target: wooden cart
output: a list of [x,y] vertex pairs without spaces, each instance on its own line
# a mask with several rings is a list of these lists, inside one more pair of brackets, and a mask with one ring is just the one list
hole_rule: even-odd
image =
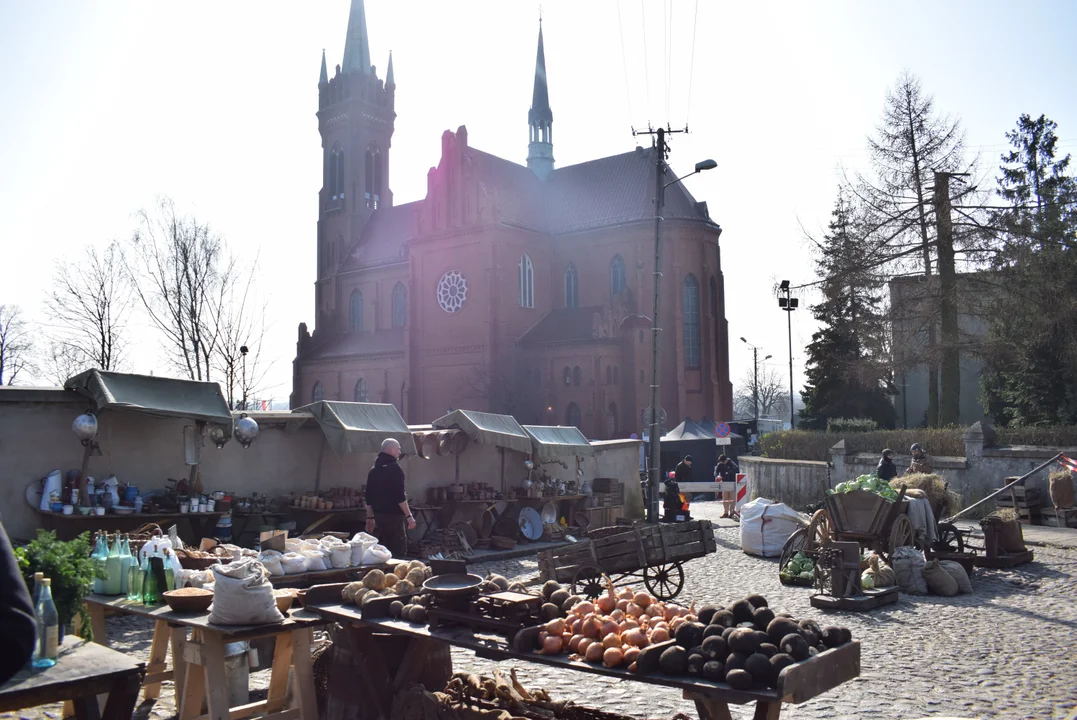
[[684,587],[684,562],[717,551],[712,523],[706,519],[670,524],[604,528],[592,532],[589,539],[538,553],[540,576],[543,581],[554,580],[560,583],[571,583],[575,594],[593,599],[606,591],[606,576],[616,585],[623,584],[630,578],[642,579],[648,591],[658,599],[668,601],[676,597]]

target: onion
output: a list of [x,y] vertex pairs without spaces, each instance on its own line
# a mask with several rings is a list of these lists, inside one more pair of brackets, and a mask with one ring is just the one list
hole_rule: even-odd
[[602,639],[601,645],[606,648],[616,647],[618,648],[622,646],[621,636],[615,633],[610,633]]
[[600,633],[600,637],[605,638],[608,634],[619,632],[619,627],[617,623],[611,620],[608,620],[601,625]]
[[671,621],[673,618],[677,617],[679,608],[675,605],[667,605],[664,610],[664,617],[667,621]]
[[562,644],[562,648],[568,648],[570,641],[573,636],[571,633],[566,632],[561,636]]
[[614,621],[619,623],[625,619],[625,614],[621,609],[616,609],[610,613],[610,619]]
[[588,647],[595,643],[591,638],[583,637],[579,642],[577,647],[576,652],[582,656],[584,656]]
[[645,609],[651,605],[654,599],[648,594],[644,592],[640,592],[635,594],[633,599],[636,604]]
[[624,650],[624,657],[623,661],[625,665],[630,665],[635,662],[640,652],[641,652],[639,648],[635,647],[631,647]]
[[579,617],[583,617],[593,612],[595,607],[593,603],[589,601],[581,601],[572,608],[572,612]]
[[635,594],[631,589],[626,587],[618,594],[618,599],[632,599]]
[[567,624],[568,629],[575,634],[579,634],[581,631],[583,619],[575,616],[569,620]]
[[576,634],[570,637],[567,646],[570,651],[574,653],[579,652],[581,642],[586,639],[583,635]]
[[596,604],[600,612],[607,614],[613,611],[616,606],[617,600],[615,597],[608,595],[597,598]]
[[664,611],[663,607],[659,604],[651,604],[646,610],[647,615],[651,617],[664,618]]
[[689,615],[691,611],[687,608],[681,607],[677,609],[678,616],[683,618]]
[[550,634],[545,630],[540,630],[538,634],[538,641],[540,646],[544,644],[546,639]]
[[542,654],[551,655],[560,653],[562,649],[562,642],[560,637],[549,636],[543,641],[542,648]]
[[625,629],[634,629],[640,627],[640,623],[635,620],[631,618],[629,618],[624,621]]
[[605,650],[602,657],[604,666],[612,668],[617,667],[623,662],[624,655],[620,647],[610,647]]
[[616,602],[616,607],[618,610],[625,611],[630,601],[629,599],[621,599]]
[[632,629],[622,635],[623,639],[626,644],[637,647],[644,647],[646,643],[646,638],[643,633],[643,632],[638,629]]
[[627,605],[625,613],[631,617],[637,618],[643,614],[643,608],[635,602],[631,602]]
[[632,661],[632,663],[628,665],[627,670],[630,672],[635,673],[637,669],[636,663]]
[[602,657],[605,649],[601,643],[594,642],[586,648],[585,660],[592,662],[598,662]]
[[667,628],[660,627],[653,630],[649,639],[652,644],[656,644],[668,641],[670,638],[670,634]]
[[545,627],[546,630],[549,634],[559,636],[565,632],[565,623],[563,619],[555,619],[548,622]]
[[676,633],[677,629],[686,622],[685,618],[677,617],[671,621],[670,626],[670,632]]
[[593,617],[583,622],[582,633],[588,638],[595,639],[599,638],[602,625],[597,618]]

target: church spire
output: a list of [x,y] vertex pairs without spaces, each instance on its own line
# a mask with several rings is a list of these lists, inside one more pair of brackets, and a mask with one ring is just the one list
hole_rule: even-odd
[[395,79],[393,67],[392,51],[390,51],[385,82],[385,87],[395,86]]
[[538,43],[532,105],[528,113],[529,135],[529,149],[527,165],[542,181],[553,171],[554,165],[552,146],[552,111],[549,104],[549,99],[542,28],[540,17]]
[[371,70],[370,52],[365,15],[365,8],[363,0],[352,0],[350,10],[347,34],[342,69],[343,74],[358,73],[369,74]]
[[321,63],[319,82],[319,87],[323,86],[327,86],[329,82],[327,68],[325,51],[323,48]]

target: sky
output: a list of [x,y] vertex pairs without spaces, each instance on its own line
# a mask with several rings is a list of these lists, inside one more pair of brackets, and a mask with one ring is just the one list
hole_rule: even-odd
[[[719,167],[685,182],[723,229],[721,241],[734,384],[752,368],[752,351],[739,337],[759,347],[786,379],[789,356],[786,317],[778,308],[773,286],[784,278],[796,285],[816,280],[808,233],[825,228],[842,168],[866,172],[865,142],[881,114],[885,93],[904,69],[917,74],[941,111],[959,117],[970,149],[991,172],[1020,113],[1046,114],[1058,123],[1061,150],[1077,152],[1077,96],[1071,88],[1077,69],[1077,4],[1057,0],[1015,5],[997,0],[893,3],[733,3],[710,0],[546,0],[541,5],[557,164],[564,166],[629,150],[637,144],[631,130],[664,123],[691,131],[672,138],[670,164],[684,174],[699,160],[713,157]],[[263,396],[285,401],[289,392],[298,322],[313,323],[316,224],[321,155],[316,117],[318,72],[323,48],[331,70],[342,58],[349,2],[68,0],[0,1],[0,304],[18,304],[33,323],[44,323],[43,304],[58,259],[79,259],[87,246],[131,237],[137,212],[163,195],[217,229],[240,259],[259,262],[258,290],[270,307],[264,351],[272,362]],[[424,197],[427,170],[439,161],[441,132],[466,124],[472,146],[524,163],[540,5],[516,0],[366,0],[372,57],[381,77],[393,51],[397,115],[389,180],[397,204]],[[132,321],[131,371],[167,373],[156,332],[137,316]],[[804,290],[792,324],[794,384],[801,388],[805,347],[816,327],[806,306],[816,299]]]

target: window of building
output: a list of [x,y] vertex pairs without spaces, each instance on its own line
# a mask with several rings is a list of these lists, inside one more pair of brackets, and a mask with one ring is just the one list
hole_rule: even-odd
[[344,156],[343,151],[337,143],[326,155],[326,187],[331,200],[343,200],[344,196]]
[[607,364],[605,373],[606,377],[606,385],[613,385],[613,379],[612,366],[608,365]]
[[573,263],[569,263],[565,270],[564,281],[564,300],[566,308],[574,308],[578,306],[578,275],[576,267]]
[[618,414],[617,405],[611,402],[608,407],[607,413],[608,429],[608,434],[610,438],[616,437],[618,430]]
[[361,378],[357,380],[354,391],[354,401],[356,402],[363,403],[368,401],[368,396],[367,385],[365,379]]
[[619,385],[619,371],[618,366],[613,366],[613,382],[614,386]]
[[582,418],[579,406],[574,402],[569,404],[566,410],[565,418],[567,426],[573,426],[579,428],[582,423]]
[[640,369],[639,374],[639,383],[641,384],[645,384],[645,374],[643,369]]
[[573,368],[573,385],[580,386],[582,382],[582,371],[579,365]]
[[363,298],[360,289],[355,289],[351,294],[349,303],[350,315],[350,327],[352,331],[361,332],[363,329]]
[[369,145],[365,153],[365,204],[368,209],[377,209],[380,199],[382,179],[382,160],[380,150],[374,145]]
[[700,332],[699,309],[699,289],[697,279],[690,274],[684,279],[683,290],[683,320],[684,342],[684,362],[686,368],[698,368],[700,364]]
[[611,297],[615,297],[622,293],[625,288],[625,264],[620,255],[616,255],[612,260],[610,266],[610,289]]
[[563,372],[564,384],[567,386],[571,385],[572,381],[572,372],[570,368],[566,366]]
[[520,307],[529,308],[534,308],[534,270],[532,261],[528,255],[524,254],[519,263],[519,301]]
[[403,283],[399,282],[394,287],[392,294],[392,327],[397,328],[403,328],[406,326],[407,312],[407,294]]
[[324,389],[320,381],[316,381],[313,387],[312,392],[312,402],[319,402],[324,400]]
[[710,280],[710,306],[711,320],[714,330],[714,365],[716,373],[720,370],[719,365],[719,335],[718,328],[719,324],[718,309],[718,291],[716,279],[713,276]]

